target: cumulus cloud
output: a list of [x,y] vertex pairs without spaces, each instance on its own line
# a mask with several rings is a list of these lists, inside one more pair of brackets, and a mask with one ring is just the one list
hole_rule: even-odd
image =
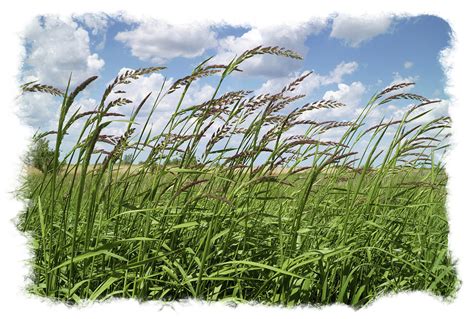
[[[107,102],[121,97],[125,97],[130,100],[137,104],[141,102],[149,93],[155,93],[154,95],[155,97],[165,81],[165,86],[170,85],[173,79],[167,79],[160,73],[153,73],[149,75],[142,76],[137,79],[132,80],[129,84],[125,84],[117,86],[115,90],[125,91],[125,94],[117,94],[113,93],[109,96]],[[131,69],[126,68],[122,68],[117,75],[122,74]]]
[[361,82],[357,81],[358,82],[353,82],[349,85],[342,83],[338,84],[338,90],[334,91],[328,91],[324,93],[323,99],[330,100],[335,100],[341,102],[345,104],[351,108],[358,107],[362,97],[365,92],[365,86]]
[[107,28],[109,23],[109,20],[107,15],[103,13],[88,13],[76,17],[77,21],[78,20],[85,24],[84,25],[90,29],[93,35],[97,35],[106,31]]
[[[131,81],[131,83],[117,86],[117,90],[122,90],[126,92],[124,95],[120,94],[111,94],[108,100],[111,100],[120,97],[125,97],[136,103],[140,102],[151,92],[155,98],[156,97],[164,83],[164,93],[175,80],[172,78],[166,78],[160,73],[153,73]],[[204,84],[199,80],[192,82],[183,101],[183,105],[199,104],[211,98],[215,89],[210,85]],[[174,111],[184,88],[182,88],[169,95],[164,95],[164,98],[160,100],[158,111]],[[117,73],[121,74],[128,70],[127,68],[123,68]]]
[[[61,104],[61,98],[55,97],[48,94],[35,94],[30,93],[19,96],[19,108],[18,115],[23,123],[33,128],[34,132],[42,133],[57,130],[57,126]],[[76,143],[86,118],[82,118],[74,123],[68,130],[67,135],[65,135],[61,148],[62,151],[71,150]],[[98,104],[95,99],[88,97],[83,97],[77,99],[73,105],[72,109],[68,115],[69,117],[78,107],[83,111],[93,110]],[[46,138],[52,143],[54,143],[56,135],[48,135]]]
[[[121,90],[127,92],[124,94],[111,94],[106,102],[108,102],[120,97],[125,97],[134,103],[119,107],[114,111],[125,115],[125,118],[129,118],[133,111],[134,106],[138,105],[149,93],[153,93],[142,108],[136,119],[136,124],[141,130],[141,126],[145,123],[161,88],[164,84],[164,92],[166,92],[170,85],[174,82],[173,78],[166,79],[161,73],[155,73],[141,77],[128,84],[116,86],[116,90]],[[153,134],[157,134],[161,132],[178,105],[183,88],[182,88],[168,95],[162,95],[149,123],[153,126]],[[215,90],[211,85],[202,83],[199,79],[191,84],[182,103],[182,109],[187,107],[205,102],[211,98]],[[124,132],[127,123],[116,122],[109,126],[106,130],[107,134],[120,135]],[[118,74],[124,73],[127,69],[123,67]]]
[[[364,84],[358,82],[354,82],[350,85],[341,83],[345,75],[352,74],[358,67],[358,63],[353,61],[348,63],[344,62],[339,63],[335,68],[325,75],[314,73],[310,74],[292,93],[287,93],[295,95],[304,94],[309,98],[316,90],[322,86],[334,84],[338,84],[338,91],[328,91],[324,94],[323,99],[330,99],[337,100],[348,105],[342,109],[328,110],[316,110],[305,112],[300,118],[322,121],[327,120],[337,120],[344,116],[348,118],[356,112],[356,108],[365,90]],[[261,87],[255,92],[256,94],[275,93],[279,91],[285,86],[309,71],[305,71],[300,73],[293,73],[288,76],[284,77],[275,78],[265,81]],[[285,136],[305,134],[306,127],[297,126],[285,133]],[[345,130],[344,129],[334,129],[327,132],[324,138],[335,139]]]
[[[141,23],[135,28],[129,31],[120,32],[114,37],[131,49],[132,55],[142,60],[157,63],[163,63],[171,59],[178,57],[192,58],[204,54],[207,49],[216,49],[217,53],[213,60],[214,63],[228,63],[231,59],[249,49],[259,46],[278,46],[293,50],[304,56],[309,51],[305,43],[309,35],[318,33],[325,25],[325,21],[317,20],[296,25],[285,25],[258,27],[252,27],[246,32],[240,36],[231,35],[220,38],[210,25],[201,24],[177,25],[171,25],[161,21],[153,20],[148,20]],[[281,57],[265,55],[266,56],[257,56],[245,62],[240,66],[248,75],[278,76],[287,75],[301,67],[301,61]]]
[[28,49],[25,61],[26,70],[23,75],[25,79],[33,80],[37,80],[42,83],[64,88],[67,84],[70,75],[72,72],[72,84],[76,84],[93,75],[97,75],[104,65],[104,61],[97,54],[91,52],[88,32],[71,19],[48,16],[44,17],[36,18],[27,28],[24,34],[24,39]]
[[344,15],[339,15],[334,18],[332,26],[331,37],[343,40],[347,45],[354,47],[358,47],[364,42],[368,41],[373,38],[388,31],[392,22],[392,17],[384,15],[376,16],[355,17]]
[[60,107],[60,100],[48,94],[34,93],[28,93],[19,97],[19,116],[23,123],[30,126],[36,130],[47,131],[56,129],[55,125],[58,119],[58,111]]
[[163,63],[173,58],[180,57],[190,58],[200,56],[208,49],[217,46],[216,33],[210,29],[208,25],[199,24],[179,25],[172,25],[156,20],[148,20],[141,23],[133,30],[117,33],[115,39],[123,43],[130,48],[133,56],[145,61],[150,61],[154,63]]
[[[349,75],[358,69],[358,63],[353,61],[351,62],[342,62],[335,67],[329,74],[325,75],[314,73],[310,74],[297,88],[292,94],[299,94],[310,95],[315,90],[324,85],[336,84],[340,83],[345,75]],[[303,75],[309,72],[308,70],[303,72],[297,72],[283,77],[273,78],[264,82],[262,86],[256,91],[257,94],[270,93],[275,93],[280,90],[285,86]]]
[[353,120],[355,116],[361,109],[360,103],[363,96],[366,91],[366,87],[361,82],[357,81],[350,84],[340,83],[339,82],[337,90],[329,90],[324,93],[322,99],[329,100],[335,100],[344,103],[344,107],[333,109],[325,109],[308,111],[303,114],[302,118],[307,119],[332,120],[343,120],[341,121]]
[[449,46],[440,51],[438,57],[441,64],[445,73],[448,74],[451,72],[454,55],[454,51],[453,46]]
[[[303,113],[299,118],[303,120],[326,121],[353,121],[361,111],[360,102],[366,90],[365,86],[360,82],[353,82],[350,84],[339,83],[336,90],[329,90],[324,93],[322,99],[331,100],[335,100],[344,103],[345,107],[334,109],[325,109],[311,110]],[[341,127],[339,128],[334,128],[322,134],[322,139],[327,140],[338,141],[342,135],[347,129],[346,127]],[[287,133],[297,135],[305,134],[306,130],[305,126],[296,126]]]
[[106,32],[110,21],[109,16],[103,13],[89,13],[78,16],[76,16],[75,19],[83,24],[90,31],[92,35],[98,37],[98,39],[94,39],[93,44],[97,50],[101,50],[105,47],[106,37]]
[[[419,118],[415,119],[412,123],[413,125],[418,124],[424,124],[434,120],[441,117],[448,116],[449,112],[450,100],[443,99],[439,101],[441,102],[425,105],[421,107],[417,108],[415,112],[413,112],[411,117],[415,117],[420,114],[429,111],[429,112]],[[396,107],[392,114],[395,119],[401,119],[409,109],[413,107],[414,104],[409,104],[402,107]]]
[[329,75],[321,77],[321,83],[325,85],[336,83],[340,83],[342,80],[343,76],[351,74],[358,68],[358,63],[353,61],[348,63],[342,62],[341,63],[337,65],[335,69],[331,71]]
[[[306,38],[312,34],[317,34],[325,25],[324,21],[317,20],[310,22],[291,26],[287,25],[281,25],[261,27],[253,27],[241,36],[228,36],[219,40],[217,51],[217,55],[213,60],[217,63],[228,63],[231,59],[249,49],[259,46],[278,46],[293,50],[304,56],[308,53],[308,48],[305,44]],[[276,56],[263,55],[265,56],[256,56],[244,62],[241,66],[245,73],[251,75],[259,75],[276,77],[285,76],[301,67],[302,61]]]

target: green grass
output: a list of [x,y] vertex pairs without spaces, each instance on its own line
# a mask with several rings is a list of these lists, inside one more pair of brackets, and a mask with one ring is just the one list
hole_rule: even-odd
[[[89,79],[71,93],[36,84],[23,85],[24,91],[40,91],[63,96],[57,130],[55,134],[55,158],[52,172],[28,174],[20,194],[29,200],[26,211],[21,215],[19,229],[31,234],[33,251],[31,292],[63,301],[104,300],[114,297],[169,300],[190,298],[287,305],[344,303],[357,307],[363,306],[382,294],[403,291],[421,290],[452,299],[459,285],[448,249],[448,225],[445,206],[447,177],[438,156],[447,146],[444,142],[450,118],[444,117],[423,121],[430,113],[424,109],[433,103],[418,95],[397,91],[410,84],[395,86],[373,96],[362,113],[352,122],[307,122],[298,117],[311,109],[343,107],[335,101],[322,101],[298,107],[293,106],[300,97],[289,94],[306,78],[301,77],[276,94],[253,97],[243,91],[220,93],[221,84],[246,60],[258,54],[273,54],[300,59],[296,53],[278,48],[257,48],[243,53],[225,66],[211,66],[205,61],[189,76],[179,80],[170,88],[162,87],[148,115],[139,113],[148,98],[136,105],[121,138],[103,136],[117,111],[131,102],[123,98],[111,99],[111,93],[138,77],[162,69],[154,68],[130,71],[116,78],[105,91],[102,101],[92,113],[74,109],[74,98],[96,78]],[[380,121],[380,125],[370,128],[364,124],[372,110],[399,100],[411,100],[417,103],[398,121]],[[216,90],[211,100],[201,105],[187,106],[182,104],[189,86],[199,77],[218,75]],[[152,136],[150,120],[162,97],[168,94],[180,94],[181,98],[172,117],[156,136]],[[76,122],[82,125],[76,145],[70,153],[60,152],[64,137]],[[139,165],[123,165],[122,160],[124,153],[132,154],[135,161],[140,154],[147,158]],[[345,129],[339,141],[324,140],[324,131]],[[298,126],[305,129],[305,135],[289,137],[285,133]],[[221,128],[211,133],[212,122]]]

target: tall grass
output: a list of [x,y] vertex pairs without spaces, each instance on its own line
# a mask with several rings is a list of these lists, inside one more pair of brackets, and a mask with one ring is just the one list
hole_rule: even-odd
[[[375,94],[353,122],[328,121],[318,122],[301,117],[309,111],[345,107],[342,103],[325,100],[294,106],[303,96],[294,93],[309,74],[305,74],[274,94],[253,95],[246,91],[220,92],[222,84],[248,59],[261,54],[271,54],[301,60],[297,53],[277,47],[258,47],[243,53],[226,65],[209,65],[209,59],[197,66],[192,73],[167,87],[163,84],[153,102],[148,94],[143,101],[132,101],[119,96],[131,81],[164,68],[158,67],[125,71],[108,85],[97,108],[87,111],[75,109],[75,98],[97,78],[92,76],[73,90],[68,84],[66,91],[35,83],[25,83],[22,90],[62,96],[57,129],[40,135],[55,137],[55,156],[52,172],[27,176],[23,193],[29,202],[19,224],[20,229],[31,234],[34,257],[31,263],[33,284],[29,288],[33,293],[63,301],[104,300],[114,297],[173,300],[191,297],[205,300],[250,301],[284,305],[344,303],[358,307],[368,303],[381,294],[409,290],[424,290],[445,297],[453,297],[458,283],[447,245],[448,226],[445,208],[447,178],[442,163],[436,156],[444,147],[450,118],[443,117],[422,121],[432,113],[426,108],[437,103],[418,95],[401,91],[414,83],[397,84]],[[190,87],[198,78],[218,76],[218,83],[211,100],[189,107],[183,103]],[[408,100],[416,103],[399,119],[380,120],[379,125],[368,127],[365,123],[374,110],[396,100]],[[180,94],[174,113],[157,135],[152,134],[151,121],[163,98],[171,94]],[[108,128],[129,104],[135,105],[121,137],[106,134]],[[80,123],[77,142],[71,150],[60,152],[65,136]],[[122,157],[126,153],[145,160],[139,165],[123,164]],[[325,132],[343,129],[338,141],[325,140]],[[144,105],[151,105],[148,114],[141,114]],[[304,134],[288,135],[296,129]]]

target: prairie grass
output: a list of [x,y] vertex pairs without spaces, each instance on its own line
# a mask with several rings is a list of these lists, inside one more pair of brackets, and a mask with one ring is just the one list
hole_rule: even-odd
[[[402,83],[390,87],[372,97],[362,112],[351,122],[315,122],[301,117],[307,111],[345,107],[341,102],[324,100],[295,106],[303,96],[294,94],[307,74],[287,85],[280,92],[255,96],[246,91],[220,93],[222,83],[246,60],[260,54],[271,54],[300,59],[297,53],[277,47],[258,47],[243,53],[226,65],[209,65],[207,59],[191,73],[168,87],[157,88],[159,95],[153,102],[149,94],[142,102],[112,96],[123,93],[129,83],[141,76],[160,71],[161,67],[127,71],[116,78],[105,90],[101,101],[94,110],[75,109],[74,99],[97,78],[90,78],[76,88],[58,89],[31,83],[22,86],[23,90],[62,96],[57,129],[40,135],[53,135],[55,143],[55,157],[52,172],[28,174],[21,193],[28,203],[17,227],[31,235],[33,252],[31,293],[67,302],[79,303],[84,300],[105,300],[116,297],[166,301],[194,298],[210,301],[257,302],[290,306],[305,304],[321,305],[339,302],[359,307],[386,293],[420,290],[451,299],[459,286],[448,248],[448,223],[445,209],[447,176],[437,154],[445,151],[449,117],[428,118],[430,105],[435,108],[436,102],[412,93],[399,92],[414,83]],[[218,79],[214,95],[208,102],[186,107],[183,102],[189,88],[196,79],[212,76]],[[365,123],[372,111],[398,99],[414,103],[400,119],[380,119],[379,125],[368,127]],[[169,94],[181,95],[173,115],[159,133],[152,135],[151,120],[163,97]],[[106,135],[107,129],[130,103],[134,106],[121,136]],[[68,152],[60,151],[66,135],[76,123],[81,123],[75,146]],[[344,131],[336,142],[325,139],[323,133],[336,129]],[[124,165],[122,160],[124,153],[133,154],[134,161],[145,158],[140,164]],[[303,135],[287,135],[294,128],[299,128]],[[152,105],[147,114],[140,114],[145,104]]]

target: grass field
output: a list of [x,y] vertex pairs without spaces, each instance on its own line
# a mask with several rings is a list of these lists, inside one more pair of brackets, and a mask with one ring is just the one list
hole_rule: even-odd
[[[244,91],[220,93],[221,84],[246,60],[263,53],[299,59],[299,54],[276,47],[259,47],[245,52],[227,65],[208,65],[206,60],[190,75],[178,80],[170,88],[162,88],[149,113],[144,115],[140,113],[148,98],[135,105],[121,137],[105,134],[112,120],[130,101],[122,97],[111,99],[112,93],[138,77],[162,70],[158,68],[141,69],[120,74],[106,89],[101,102],[93,111],[74,110],[74,98],[96,78],[90,78],[76,88],[64,92],[48,86],[30,83],[22,87],[24,91],[49,93],[63,97],[57,130],[43,133],[55,136],[55,156],[48,172],[27,174],[21,194],[29,204],[20,219],[19,228],[32,235],[32,293],[64,301],[105,300],[114,297],[169,300],[192,298],[211,301],[257,302],[286,305],[345,303],[357,307],[365,305],[384,293],[419,290],[451,298],[459,286],[448,248],[449,228],[445,206],[447,177],[438,155],[446,149],[450,123],[447,117],[429,118],[429,108],[437,102],[403,90],[413,83],[398,83],[373,96],[363,111],[351,122],[318,122],[300,118],[307,111],[344,107],[340,102],[323,100],[294,107],[302,96],[292,94],[305,77],[297,79],[275,94],[252,95]],[[212,75],[220,78],[213,98],[205,103],[184,108],[182,102],[190,85],[199,78]],[[157,135],[152,134],[150,120],[162,97],[168,94],[180,94],[181,98],[173,115]],[[378,125],[367,127],[365,121],[374,109],[403,99],[414,103],[400,119],[381,119]],[[82,123],[76,145],[69,153],[60,152],[65,136],[76,123]],[[122,160],[125,153],[144,158],[141,164],[125,165]],[[324,139],[324,133],[333,130],[343,130],[337,142]],[[296,126],[303,128],[303,135],[288,135]]]

